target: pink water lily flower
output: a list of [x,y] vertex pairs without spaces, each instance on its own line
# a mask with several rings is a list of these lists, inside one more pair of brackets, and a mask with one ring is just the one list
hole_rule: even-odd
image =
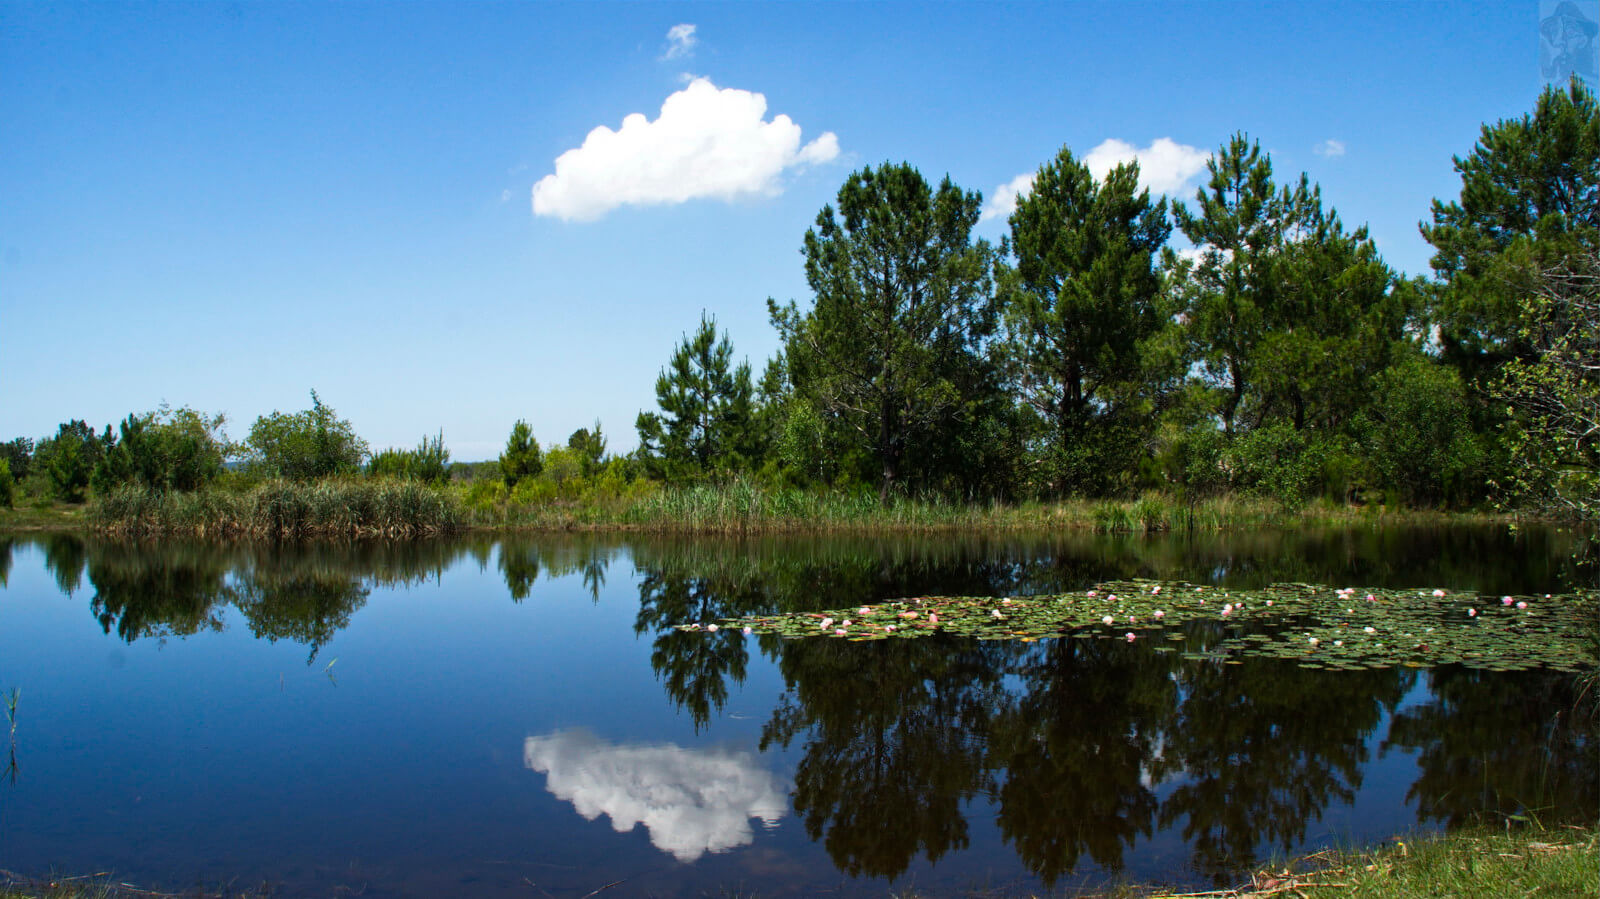
[[938,623],[938,617],[936,613],[929,613],[928,619],[930,623]]
[[1136,635],[1132,632],[1127,632],[1125,635],[1125,639],[1132,644],[1136,639]]
[[1505,606],[1509,606],[1513,605],[1514,601],[1511,596],[1503,596],[1502,599],[1502,604]]
[[1159,594],[1161,591],[1161,585],[1157,585],[1152,588],[1152,595]]
[[710,632],[715,632],[719,629],[717,624],[712,623],[707,625],[707,630]]
[[1474,608],[1469,608],[1467,613],[1469,617],[1476,617],[1478,611]]
[[1528,603],[1525,601],[1520,601],[1515,604],[1518,609],[1524,609],[1528,608]]
[[1103,624],[1108,625],[1108,626],[1114,623],[1114,617],[1110,615],[1106,615],[1101,619]]
[[1444,589],[1435,589],[1433,592],[1433,596],[1438,597],[1442,597],[1446,595]]
[[1164,618],[1164,610],[1157,610],[1153,612],[1153,617],[1159,620],[1160,619]]
[[830,617],[824,617],[820,624],[820,628],[825,630],[833,624],[835,620]]
[[847,632],[842,628],[838,628],[834,632],[836,636],[844,636]]
[[746,636],[750,636],[753,632],[751,627],[746,626],[742,630],[742,634]]

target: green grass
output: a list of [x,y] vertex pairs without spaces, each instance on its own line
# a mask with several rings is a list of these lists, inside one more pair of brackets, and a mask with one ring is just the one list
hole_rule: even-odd
[[[1446,837],[1396,841],[1376,849],[1327,853],[1323,858],[1301,861],[1326,862],[1326,868],[1294,878],[1294,889],[1306,897],[1366,897],[1370,899],[1411,899],[1415,897],[1456,897],[1460,899],[1502,899],[1506,897],[1569,897],[1591,899],[1600,892],[1600,835],[1593,827],[1512,832],[1465,832]],[[1283,884],[1293,874],[1279,874],[1276,880]],[[1272,881],[1258,880],[1258,888]]]
[[91,501],[86,518],[92,530],[119,536],[166,536],[286,538],[317,537],[376,537],[409,538],[459,531],[463,523],[461,508],[450,493],[411,481],[371,480],[327,480],[311,483],[269,481],[240,494],[214,489],[189,492],[160,492],[141,487],[126,487]]
[[84,524],[84,506],[50,501],[35,501],[23,502],[20,498],[14,508],[0,507],[0,531],[36,531],[51,530],[56,531],[81,529]]
[[479,489],[483,484],[430,487],[411,481],[361,478],[302,483],[271,481],[243,489],[210,488],[190,493],[161,493],[133,486],[91,499],[86,507],[43,503],[0,509],[0,531],[89,530],[116,536],[265,537],[417,537],[471,529],[491,531],[630,531],[667,534],[857,533],[925,533],[948,531],[1047,533],[1064,530],[1136,534],[1318,525],[1512,521],[1512,516],[1320,504],[1290,510],[1267,498],[1225,495],[1191,502],[1170,494],[1152,493],[1130,499],[1003,503],[961,502],[931,497],[896,497],[881,505],[871,491],[829,491],[768,487],[741,479],[719,485],[664,487],[641,480],[616,490],[522,493]]

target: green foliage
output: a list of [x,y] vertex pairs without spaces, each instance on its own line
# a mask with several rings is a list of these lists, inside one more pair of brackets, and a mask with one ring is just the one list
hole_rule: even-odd
[[742,471],[759,462],[761,452],[754,420],[754,391],[749,363],[732,364],[733,348],[725,333],[719,341],[714,319],[703,315],[694,336],[686,335],[657,379],[655,390],[661,413],[641,412],[636,421],[640,442],[640,455],[652,472],[670,482],[704,480]]
[[783,342],[794,402],[810,405],[825,435],[815,444],[860,447],[849,455],[871,466],[857,475],[877,481],[881,499],[904,487],[973,489],[998,471],[983,454],[995,443],[979,439],[1007,406],[984,346],[997,325],[991,273],[995,255],[986,242],[971,240],[981,201],[980,194],[961,190],[946,177],[935,191],[909,164],[885,165],[851,174],[837,194],[838,207],[825,206],[804,241],[805,271],[815,302],[804,314],[792,303],[782,307],[769,300],[769,312]]
[[154,490],[141,486],[124,486],[95,499],[88,511],[88,520],[97,531],[126,536],[174,534],[225,538],[236,537],[287,539],[314,537],[375,537],[406,538],[457,531],[464,519],[452,493],[413,481],[327,480],[310,483],[274,479],[240,494],[210,488],[188,492]]
[[83,420],[72,420],[60,425],[56,436],[40,441],[34,455],[35,466],[43,473],[51,495],[65,502],[80,503],[85,500],[93,472],[109,448],[115,445],[116,438],[108,424],[103,435],[97,435]]
[[1509,446],[1513,462],[1510,480],[1522,500],[1536,508],[1594,523],[1600,520],[1600,249],[1572,256],[1540,274],[1536,289],[1522,299],[1522,338],[1536,354],[1533,359],[1509,361],[1494,388],[1497,398],[1507,404]]
[[1329,451],[1327,444],[1315,435],[1297,430],[1286,422],[1258,428],[1235,438],[1227,456],[1235,472],[1235,484],[1249,491],[1275,498],[1289,508],[1296,508],[1313,498],[1320,490]]
[[1346,233],[1337,213],[1323,208],[1320,190],[1302,176],[1293,188],[1274,186],[1270,156],[1238,133],[1209,160],[1210,181],[1197,195],[1197,213],[1180,206],[1174,209],[1181,229],[1199,251],[1195,261],[1167,256],[1194,349],[1210,381],[1221,393],[1220,415],[1228,434],[1277,420],[1290,422],[1295,428],[1334,429],[1347,423],[1364,400],[1366,380],[1386,365],[1410,318],[1415,290],[1399,287],[1364,228]]
[[0,444],[0,459],[4,459],[8,462],[11,473],[16,482],[21,483],[31,474],[34,450],[34,443],[31,439],[24,437],[18,437]]
[[1001,267],[1001,295],[1006,305],[1008,375],[1021,401],[1029,405],[1041,423],[1046,489],[1052,493],[1105,492],[1111,481],[1135,468],[1139,453],[1130,451],[1154,417],[1148,415],[1157,383],[1172,378],[1174,366],[1157,352],[1156,334],[1170,325],[1171,313],[1162,307],[1161,283],[1153,260],[1170,233],[1165,200],[1152,201],[1147,190],[1138,190],[1138,164],[1119,165],[1100,182],[1065,147],[1054,160],[1041,168],[1028,195],[1020,198],[1009,222],[1016,267]]
[[575,454],[579,461],[584,478],[592,477],[602,469],[607,440],[602,433],[600,422],[596,419],[592,431],[582,427],[568,437],[567,448]]
[[539,445],[526,421],[518,420],[510,433],[506,449],[498,459],[502,477],[508,490],[513,490],[523,480],[538,475],[543,468],[543,459]]
[[467,508],[475,512],[487,512],[504,503],[511,494],[504,482],[498,479],[483,479],[472,481],[467,488],[464,501]]
[[1486,388],[1500,366],[1514,358],[1529,361],[1535,350],[1524,331],[1528,321],[1524,299],[1537,290],[1541,274],[1571,255],[1600,250],[1600,103],[1576,77],[1565,90],[1547,87],[1530,114],[1484,126],[1472,153],[1453,160],[1462,182],[1460,197],[1448,204],[1434,200],[1431,223],[1422,223],[1422,233],[1437,251],[1431,263],[1442,284],[1437,312],[1439,332],[1446,359],[1460,367],[1472,387]]
[[355,473],[368,453],[367,444],[357,436],[348,420],[338,418],[334,410],[322,403],[313,389],[311,409],[291,414],[276,412],[258,418],[252,426],[245,444],[250,453],[250,461],[268,476],[307,481],[330,476]]
[[1378,482],[1409,505],[1467,504],[1481,495],[1487,454],[1483,437],[1472,431],[1469,400],[1462,380],[1454,369],[1416,352],[1404,356],[1372,380],[1372,401],[1356,423],[1356,433]]
[[424,437],[418,447],[413,450],[388,449],[374,455],[368,463],[367,470],[368,476],[416,480],[432,484],[443,484],[449,480],[451,472],[448,449],[442,444],[442,432],[434,437]]
[[222,471],[224,460],[234,452],[223,430],[225,415],[208,416],[186,407],[177,409],[163,406],[158,410],[140,415],[130,414],[119,426],[120,440],[108,447],[93,472],[92,482],[96,492],[105,493],[125,484],[137,483],[157,491],[175,490],[186,491],[197,489],[214,481]]
[[[7,508],[12,508],[15,502],[16,484],[11,472],[8,458],[0,457],[0,506]],[[3,578],[0,578],[0,583],[3,583]]]

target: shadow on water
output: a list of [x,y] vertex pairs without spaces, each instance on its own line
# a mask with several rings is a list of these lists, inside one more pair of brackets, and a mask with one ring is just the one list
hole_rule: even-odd
[[1275,852],[1300,849],[1327,814],[1356,804],[1373,761],[1400,753],[1415,759],[1417,773],[1403,799],[1425,827],[1517,819],[1591,822],[1600,811],[1600,758],[1593,719],[1583,717],[1575,678],[1548,672],[1494,673],[1456,669],[1308,670],[1277,660],[1184,658],[1224,639],[1221,628],[1195,622],[1171,642],[1071,638],[984,642],[942,637],[862,643],[677,631],[675,625],[757,614],[838,608],[916,595],[1027,595],[1077,590],[1102,580],[1151,577],[1250,587],[1285,581],[1521,593],[1561,591],[1575,582],[1568,536],[1548,530],[1481,528],[1351,529],[1166,537],[759,538],[726,540],[578,536],[341,544],[130,544],[56,536],[0,541],[0,587],[7,581],[13,548],[33,543],[63,594],[90,593],[89,610],[103,631],[130,642],[218,630],[233,607],[258,639],[302,643],[313,660],[378,589],[436,581],[457,564],[497,571],[512,602],[537,606],[541,583],[574,577],[596,603],[609,582],[638,586],[634,633],[650,641],[650,664],[668,701],[701,728],[713,722],[756,664],[775,667],[783,693],[760,729],[760,749],[796,755],[790,803],[809,836],[847,877],[893,878],[972,846],[975,808],[988,806],[997,832],[1030,874],[1049,887],[1093,865],[1110,873],[1125,871],[1136,848],[1160,839],[1182,840],[1189,879],[1225,884]]

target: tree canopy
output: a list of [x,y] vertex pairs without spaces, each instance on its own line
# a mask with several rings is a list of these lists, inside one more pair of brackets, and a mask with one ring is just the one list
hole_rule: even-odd
[[900,487],[913,467],[917,481],[931,482],[943,473],[959,473],[963,450],[977,450],[985,401],[998,392],[984,349],[997,324],[992,275],[994,253],[987,243],[971,239],[982,201],[978,193],[961,190],[946,177],[935,190],[910,164],[885,164],[851,174],[837,194],[837,206],[825,206],[804,238],[805,274],[814,302],[803,314],[793,302],[781,307],[769,299],[769,312],[783,342],[792,389],[822,430],[853,433],[865,465],[875,470],[881,498]]
[[714,318],[703,315],[694,335],[685,335],[654,386],[660,412],[642,412],[635,421],[640,441],[640,455],[646,465],[670,481],[701,479],[742,470],[757,459],[751,367],[745,362],[733,365],[733,346],[725,333],[719,339]]
[[368,452],[367,444],[355,432],[349,421],[338,417],[333,409],[323,403],[314,389],[311,394],[313,403],[310,409],[295,413],[274,412],[255,421],[245,442],[252,462],[270,476],[302,481],[357,472]]

